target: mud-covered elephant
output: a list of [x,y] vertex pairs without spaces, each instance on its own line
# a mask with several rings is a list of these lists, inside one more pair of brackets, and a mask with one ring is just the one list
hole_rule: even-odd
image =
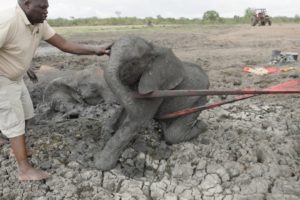
[[77,71],[69,71],[58,77],[50,81],[47,85],[43,93],[43,102],[51,102],[51,110],[55,112],[59,112],[64,114],[63,116],[67,118],[71,115],[78,115],[82,107],[90,105],[94,105],[98,104],[102,102],[116,102],[116,99],[110,89],[107,85],[103,76],[103,70],[99,67],[95,67]]
[[[181,62],[174,54],[171,49],[160,47],[152,44],[139,37],[127,36],[115,41],[111,49],[111,53],[108,65],[104,69],[104,77],[108,85],[121,105],[124,109],[114,128],[115,132],[106,144],[103,150],[95,156],[95,165],[98,169],[105,170],[112,169],[116,164],[122,152],[130,142],[137,134],[139,129],[146,125],[151,119],[156,118],[163,114],[198,105],[204,105],[207,101],[206,97],[182,97],[143,99],[135,98],[134,94],[137,92],[140,94],[146,94],[156,90],[185,89],[207,89],[209,85],[208,77],[200,66],[186,62]],[[162,124],[164,137],[167,143],[171,144],[178,143],[189,140],[199,135],[206,127],[201,121],[197,120],[199,113],[196,113],[174,119],[164,120],[159,120]]]

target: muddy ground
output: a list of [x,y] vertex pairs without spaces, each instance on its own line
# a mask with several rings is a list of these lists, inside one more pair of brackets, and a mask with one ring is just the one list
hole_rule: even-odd
[[[17,169],[15,161],[9,154],[9,144],[2,145],[0,151],[0,199],[103,199],[126,200],[136,199],[141,200],[191,200],[195,199],[214,200],[300,200],[300,95],[268,95],[258,96],[210,110],[201,112],[199,118],[208,124],[208,130],[192,141],[170,146],[165,145],[162,140],[159,126],[153,121],[124,152],[116,168],[107,172],[101,172],[93,167],[93,154],[101,150],[105,142],[101,135],[101,121],[108,116],[113,105],[101,104],[87,108],[86,112],[69,120],[52,120],[44,115],[41,100],[43,84],[53,78],[53,74],[45,75],[41,74],[39,84],[33,84],[26,80],[36,108],[36,121],[30,126],[27,136],[27,144],[37,152],[31,158],[33,164],[51,173],[51,177],[46,181],[32,182],[19,182],[16,177]],[[248,25],[228,26],[217,26],[189,28],[175,27],[164,30],[147,29],[127,32],[123,31],[94,33],[70,36],[71,39],[85,43],[96,44],[110,43],[121,36],[131,34],[138,35],[158,45],[171,48],[180,59],[200,64],[210,76],[211,89],[256,88],[263,88],[291,80],[299,79],[300,63],[293,64],[294,70],[260,76],[243,72],[243,66],[265,66],[270,60],[273,49],[300,53],[300,25],[276,25],[269,27],[252,27]],[[75,56],[59,52],[43,43],[38,51],[33,63],[37,65],[47,65],[59,70],[62,74],[69,70],[80,70],[85,68],[106,66],[108,58],[104,57],[86,56]],[[209,97],[212,102],[231,97]]]

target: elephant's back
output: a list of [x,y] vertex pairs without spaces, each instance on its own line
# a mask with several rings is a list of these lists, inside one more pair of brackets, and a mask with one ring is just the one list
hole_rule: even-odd
[[[179,90],[200,89],[208,89],[209,87],[209,79],[207,75],[203,69],[198,65],[192,63],[184,62],[183,61],[184,71],[185,69],[184,80],[173,90]],[[175,97],[165,98],[163,102],[158,111],[156,116],[160,116],[166,113],[173,112],[183,109],[195,106],[203,105],[207,103],[207,99],[206,97],[196,96],[192,96],[188,97]]]
[[208,76],[201,66],[196,64],[187,62],[183,62],[186,73],[185,81],[184,82],[181,86],[182,86],[182,89],[208,89],[209,87],[209,80]]

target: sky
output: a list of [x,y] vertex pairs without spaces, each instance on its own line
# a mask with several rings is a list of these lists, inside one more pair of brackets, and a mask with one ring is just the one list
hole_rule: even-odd
[[[151,17],[156,17],[159,15],[165,18],[166,17],[178,18],[182,17],[187,18],[201,18],[206,11],[211,10],[217,11],[221,17],[233,17],[234,15],[243,16],[247,8],[266,8],[269,15],[272,16],[284,16],[293,17],[296,15],[300,15],[300,0],[48,0],[50,6],[48,10],[48,18],[76,18],[97,17],[101,18],[122,16],[120,17],[136,17],[140,18]],[[0,0],[0,10],[16,5],[17,0]]]

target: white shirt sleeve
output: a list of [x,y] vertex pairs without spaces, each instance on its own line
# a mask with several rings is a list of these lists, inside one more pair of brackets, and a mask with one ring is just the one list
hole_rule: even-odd
[[44,21],[43,26],[43,31],[42,40],[47,40],[54,36],[56,32],[55,31],[47,22],[48,21]]

